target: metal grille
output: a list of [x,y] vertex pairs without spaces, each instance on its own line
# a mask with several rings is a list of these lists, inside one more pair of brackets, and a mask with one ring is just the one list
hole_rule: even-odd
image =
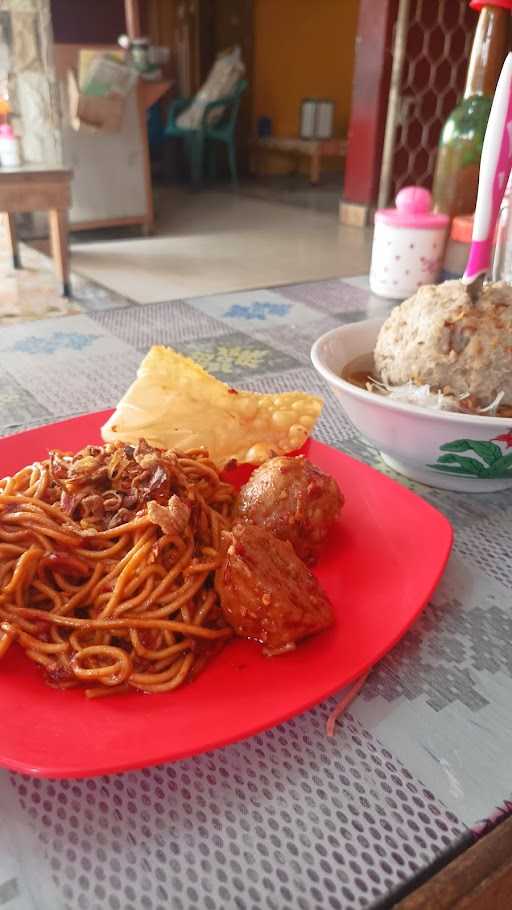
[[469,9],[467,0],[401,0],[393,44],[395,85],[392,89],[396,94],[394,100],[390,94],[386,132],[389,147],[388,162],[383,164],[378,204],[386,204],[403,186],[412,184],[431,187],[440,132],[447,117],[462,95],[476,20],[475,13]]

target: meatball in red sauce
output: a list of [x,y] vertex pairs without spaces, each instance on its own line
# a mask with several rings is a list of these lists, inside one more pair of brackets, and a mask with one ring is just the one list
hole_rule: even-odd
[[314,564],[331,526],[341,511],[344,499],[335,480],[315,466],[303,456],[292,457],[276,457],[268,461],[254,471],[249,480],[240,490],[237,506],[237,518],[267,528],[279,539],[289,541],[300,558],[309,564]]
[[290,543],[275,538],[269,530],[249,524],[237,524],[232,531],[222,533],[223,561],[216,574],[216,586],[225,618],[239,636],[261,642],[267,654],[290,650],[297,641],[330,626],[333,621],[331,604],[315,577],[298,557]]

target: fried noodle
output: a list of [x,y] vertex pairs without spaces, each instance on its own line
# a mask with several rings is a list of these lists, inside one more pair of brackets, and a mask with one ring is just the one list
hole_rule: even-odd
[[229,526],[236,490],[222,480],[207,453],[200,449],[185,453],[154,449],[141,440],[135,448],[120,443],[87,447],[75,455],[55,451],[46,459],[0,480],[0,659],[16,641],[30,658],[42,666],[49,684],[59,687],[83,686],[89,698],[134,689],[146,692],[165,692],[176,688],[196,674],[232,633],[223,617],[212,580],[220,561],[220,533]]

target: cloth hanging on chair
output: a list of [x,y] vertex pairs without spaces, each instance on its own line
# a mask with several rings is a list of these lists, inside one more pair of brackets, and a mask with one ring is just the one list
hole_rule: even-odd
[[[246,70],[241,57],[241,49],[237,46],[233,50],[219,54],[205,82],[188,107],[176,119],[176,125],[182,130],[196,130],[201,126],[206,105],[221,98],[230,95]],[[223,108],[219,106],[210,111],[208,117],[208,125],[212,125],[220,120],[224,112]]]

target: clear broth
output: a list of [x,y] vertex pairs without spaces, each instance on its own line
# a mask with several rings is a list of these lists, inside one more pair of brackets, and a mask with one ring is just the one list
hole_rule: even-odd
[[341,378],[360,388],[367,389],[367,384],[376,380],[374,358],[373,353],[359,355],[348,363],[341,372]]
[[[348,363],[341,372],[341,378],[360,388],[367,390],[369,383],[376,381],[375,368],[373,353],[369,352],[358,356]],[[506,405],[498,406],[495,416],[506,418],[512,418],[512,406]],[[472,410],[468,407],[464,409],[464,401],[461,401],[460,411],[477,416],[487,417],[494,415],[484,414],[480,414]]]

